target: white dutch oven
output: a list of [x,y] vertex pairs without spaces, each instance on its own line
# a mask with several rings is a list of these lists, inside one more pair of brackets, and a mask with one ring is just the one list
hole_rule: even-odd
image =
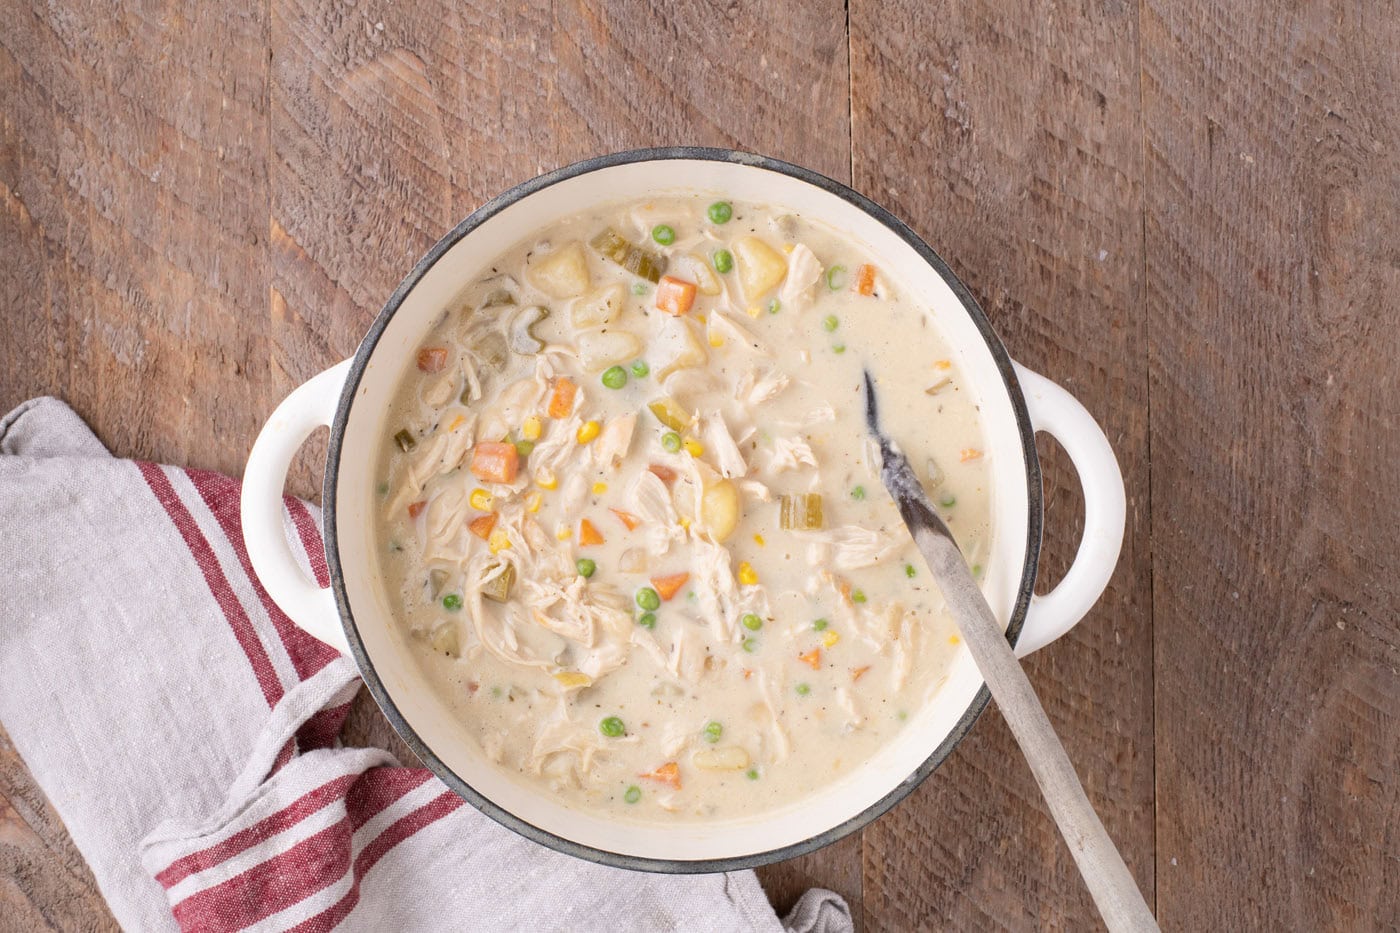
[[[492,818],[536,841],[585,858],[629,868],[674,872],[717,871],[769,862],[810,851],[860,828],[893,806],[934,770],[970,729],[989,696],[966,649],[957,654],[939,698],[911,718],[896,740],[839,781],[760,818],[666,825],[638,825],[568,808],[535,787],[513,780],[482,758],[465,729],[418,674],[413,654],[383,589],[373,529],[378,451],[386,435],[385,416],[396,385],[435,318],[503,249],[562,218],[608,203],[650,194],[695,193],[777,205],[840,230],[880,257],[907,290],[917,293],[953,347],[982,414],[993,484],[992,535],[984,590],[1022,656],[1044,646],[1078,623],[1106,587],[1118,556],[1126,517],[1122,477],[1107,439],[1084,408],[1062,388],[1012,362],[979,307],[937,254],[891,214],[845,186],[790,164],[734,151],[681,148],[626,152],[581,162],[522,184],[480,208],[438,243],[397,287],[352,358],[332,367],[295,390],[275,411],[250,453],[243,486],[242,521],[250,558],[267,591],[299,626],[353,658],[385,715],[414,751],[453,789]],[[1033,432],[1046,431],[1062,444],[1076,467],[1085,495],[1085,531],[1075,562],[1054,592],[1033,597],[1042,521],[1041,481]],[[281,495],[289,462],[304,439],[321,425],[332,429],[324,483],[324,537],[332,588],[321,589],[301,572],[283,533]],[[919,429],[914,425],[889,425],[894,434]]]

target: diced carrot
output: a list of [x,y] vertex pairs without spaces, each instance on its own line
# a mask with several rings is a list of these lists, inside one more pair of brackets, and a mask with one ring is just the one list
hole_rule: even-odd
[[648,468],[650,472],[655,475],[665,483],[671,483],[676,477],[676,472],[667,466],[660,464],[651,464]]
[[419,350],[417,356],[417,366],[419,370],[428,373],[436,373],[441,371],[446,365],[448,354],[447,348],[437,347],[427,347]]
[[655,305],[657,309],[674,316],[684,316],[693,305],[697,289],[696,284],[668,275],[661,278],[655,292]]
[[852,585],[849,581],[843,580],[838,580],[838,590],[843,599],[847,604],[851,604]]
[[861,265],[858,269],[854,285],[854,290],[861,295],[868,296],[873,294],[875,283],[876,269],[874,265],[866,263]]
[[611,508],[610,510],[624,525],[629,530],[634,530],[640,525],[640,520],[633,514],[621,509]]
[[498,442],[481,442],[474,447],[470,469],[471,473],[484,481],[498,483],[511,483],[516,479],[519,467],[519,453],[512,443]]
[[753,673],[752,669],[745,668],[742,672],[744,680],[750,679]]
[[604,537],[589,520],[585,518],[580,521],[579,528],[579,543],[584,546],[595,545],[600,545],[606,542]]
[[547,413],[551,418],[560,419],[568,417],[573,409],[577,388],[576,384],[566,377],[558,377],[554,380],[552,393],[547,409]]
[[960,453],[960,462],[967,462],[979,459],[983,456],[982,451],[974,448],[963,448]]
[[867,672],[870,670],[870,666],[866,665],[851,670],[852,680],[857,681]]
[[416,519],[426,507],[426,500],[412,503],[408,505],[407,510],[410,518]]
[[819,668],[821,660],[821,648],[815,648],[804,654],[798,656],[798,660],[806,664],[815,670]]
[[674,761],[670,761],[650,772],[638,774],[642,778],[652,780],[665,784],[677,790],[681,789],[680,771],[678,763]]
[[688,580],[690,575],[686,572],[651,577],[650,582],[662,600],[667,601],[673,598],[680,589]]
[[483,540],[487,540],[495,526],[498,517],[495,512],[491,512],[473,519],[468,525],[469,531],[476,536]]

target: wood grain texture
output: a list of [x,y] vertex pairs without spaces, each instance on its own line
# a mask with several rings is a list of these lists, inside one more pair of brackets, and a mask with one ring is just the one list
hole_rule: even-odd
[[[1101,604],[1071,634],[1029,659],[1028,671],[1083,783],[1150,904],[1153,884],[1152,615],[1150,597],[1145,331],[1139,310],[1142,251],[1139,175],[1141,159],[1135,7],[1128,4],[1027,9],[1006,3],[857,3],[851,5],[855,185],[892,208],[941,251],[976,295],[1016,359],[1058,380],[1085,403],[1110,435],[1126,479],[1130,519],[1119,569]],[[994,709],[914,797],[865,831],[864,912],[870,929],[1090,928],[1098,917],[1012,737]],[[1082,522],[1082,505],[1072,467],[1044,442],[1047,499],[1042,576],[1057,579],[1072,558]]]
[[1150,322],[1155,604],[1158,618],[1172,621],[1157,637],[1159,904],[1180,929],[1397,929],[1400,925],[1400,564],[1395,545],[1400,435],[1400,24],[1394,4],[1147,3],[1143,10],[1147,312]]

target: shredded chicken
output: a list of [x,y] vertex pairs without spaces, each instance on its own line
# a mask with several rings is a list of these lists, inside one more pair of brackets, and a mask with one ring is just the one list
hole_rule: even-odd
[[795,471],[803,467],[817,467],[815,455],[807,441],[800,437],[774,437],[772,446],[769,450],[767,469],[772,473],[777,474],[786,471]]
[[727,478],[737,478],[745,476],[748,471],[748,465],[733,438],[721,413],[716,410],[705,414],[701,420],[701,436],[707,451],[713,458],[719,474]]
[[832,557],[831,566],[838,571],[849,571],[876,565],[892,557],[907,546],[908,541],[897,536],[856,525],[848,525],[812,533],[832,545]]
[[796,244],[788,258],[788,272],[779,291],[779,295],[783,308],[794,311],[802,311],[811,304],[814,289],[823,271],[821,265],[807,245]]

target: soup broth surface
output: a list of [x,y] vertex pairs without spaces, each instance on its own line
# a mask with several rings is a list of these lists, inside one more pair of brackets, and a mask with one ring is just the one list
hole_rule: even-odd
[[417,648],[422,670],[490,762],[569,806],[641,821],[717,820],[755,815],[793,802],[864,762],[937,694],[959,640],[946,608],[878,476],[879,458],[864,425],[863,368],[876,377],[883,422],[908,455],[978,576],[989,547],[989,480],[976,404],[931,316],[880,261],[840,234],[779,207],[700,197],[629,202],[568,219],[507,250],[453,303],[406,364],[383,443],[378,528],[381,566],[398,619]]

